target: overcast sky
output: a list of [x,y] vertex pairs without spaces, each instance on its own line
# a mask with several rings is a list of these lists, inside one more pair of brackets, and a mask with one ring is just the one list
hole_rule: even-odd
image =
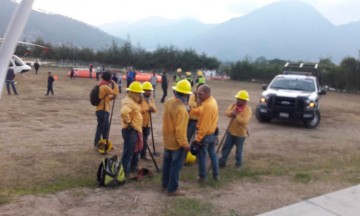
[[[39,9],[73,18],[95,26],[104,23],[111,23],[121,21],[135,21],[143,18],[155,16],[173,19],[180,18],[194,18],[205,23],[218,23],[223,22],[233,17],[238,17],[249,13],[263,6],[279,1],[280,0],[148,0],[99,0],[35,0],[33,9]],[[311,5],[321,13],[326,18],[335,25],[344,24],[353,21],[360,21],[360,0],[302,0]]]

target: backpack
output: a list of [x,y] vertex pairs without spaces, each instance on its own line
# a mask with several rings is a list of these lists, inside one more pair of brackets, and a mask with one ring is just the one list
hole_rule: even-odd
[[90,103],[94,106],[98,106],[100,104],[101,100],[102,100],[107,96],[106,94],[103,98],[99,98],[100,87],[101,86],[97,85],[93,87],[90,93]]
[[99,187],[104,186],[114,186],[112,187],[124,185],[125,181],[125,173],[122,164],[120,160],[117,160],[117,156],[115,155],[112,157],[103,159],[99,166],[97,174],[97,183]]

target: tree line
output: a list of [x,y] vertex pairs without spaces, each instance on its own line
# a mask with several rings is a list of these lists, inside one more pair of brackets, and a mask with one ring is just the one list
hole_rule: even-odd
[[[329,58],[324,59],[320,59],[319,64],[321,75],[319,81],[322,86],[326,86],[339,90],[345,90],[348,92],[360,92],[360,61],[352,57],[346,57],[341,61],[339,65],[334,64]],[[231,79],[236,80],[258,81],[265,82],[270,82],[275,75],[281,73],[283,67],[287,61],[283,60],[276,59],[272,60],[267,60],[264,58],[259,58],[254,61],[247,59],[233,63],[227,65],[224,69]]]
[[185,70],[210,69],[217,69],[221,63],[217,58],[209,57],[204,53],[199,55],[193,49],[180,50],[172,46],[160,46],[155,50],[150,52],[140,47],[134,47],[129,40],[120,45],[113,41],[111,45],[104,49],[96,51],[89,48],[80,48],[70,45],[53,46],[50,44],[46,43],[41,39],[37,39],[33,43],[49,47],[44,49],[40,47],[31,47],[31,53],[28,46],[22,44],[18,45],[15,54],[21,56],[28,55],[37,58],[59,61],[82,63],[84,64],[95,63],[106,65],[110,67],[121,68],[132,66],[138,69],[148,70],[157,69],[161,70],[174,71],[179,67]]
[[[130,39],[121,45],[114,42],[107,48],[97,51],[87,48],[80,48],[70,45],[53,46],[45,42],[41,39],[37,39],[32,43],[46,46],[48,49],[33,46],[30,53],[27,46],[22,44],[18,45],[15,53],[20,56],[29,55],[33,57],[51,60],[67,62],[76,62],[85,64],[92,63],[98,63],[117,68],[123,68],[128,66],[132,66],[138,69],[149,70],[155,69],[160,70],[174,71],[179,67],[185,70],[209,69],[213,70],[215,69],[222,74],[229,75],[231,79],[235,80],[250,81],[269,82],[273,77],[281,72],[283,67],[287,61],[279,59],[268,60],[263,57],[258,58],[253,61],[249,58],[235,62],[220,62],[217,58],[209,57],[204,53],[200,55],[191,49],[180,50],[172,46],[158,46],[156,50],[150,52],[140,47],[132,47]],[[321,71],[321,76],[320,85],[325,85],[340,90],[345,90],[349,92],[360,92],[360,61],[352,57],[345,57],[339,65],[334,64],[329,58],[324,59],[320,59],[319,64]]]

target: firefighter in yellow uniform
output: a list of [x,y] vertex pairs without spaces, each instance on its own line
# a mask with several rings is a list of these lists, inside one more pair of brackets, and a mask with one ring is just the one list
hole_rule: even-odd
[[138,139],[142,140],[142,128],[143,118],[141,114],[141,106],[142,98],[141,94],[144,93],[143,88],[140,82],[134,80],[126,90],[128,91],[128,95],[122,101],[122,106],[120,111],[122,120],[122,134],[124,141],[124,146],[121,159],[124,169],[126,177],[129,177],[131,171],[135,172],[138,168],[138,164],[140,153],[139,149],[137,149]]
[[235,96],[236,102],[229,106],[226,111],[226,115],[231,118],[230,123],[229,129],[228,129],[224,145],[222,149],[222,155],[220,159],[219,158],[219,163],[220,167],[225,167],[227,159],[234,145],[236,146],[236,152],[235,156],[236,162],[235,164],[238,169],[241,168],[242,164],[243,146],[245,139],[248,134],[247,126],[251,118],[252,114],[252,108],[248,105],[248,101],[250,100],[248,92],[244,90],[240,90]]
[[182,81],[182,76],[181,72],[182,74],[182,69],[180,68],[178,68],[175,75],[174,74],[173,82],[174,80],[174,85],[176,85],[181,79]]
[[202,71],[200,70],[198,70],[197,73],[197,79],[195,80],[195,84],[197,85],[201,84],[205,84],[206,82],[206,80],[204,76]]
[[166,101],[164,105],[163,124],[162,129],[163,133],[164,149],[162,176],[162,186],[169,196],[177,196],[184,195],[184,193],[178,189],[179,185],[178,183],[180,174],[185,158],[185,152],[189,150],[187,139],[187,127],[189,116],[186,106],[189,94],[192,94],[191,85],[187,80],[181,80],[173,87],[174,93],[174,97]]
[[141,152],[141,158],[145,160],[150,160],[146,153],[147,152],[148,144],[148,136],[149,136],[152,129],[151,126],[151,116],[150,118],[151,113],[155,113],[156,112],[156,108],[154,100],[152,96],[153,87],[151,83],[149,82],[144,82],[142,86],[144,91],[142,99],[141,108],[141,112],[143,119],[142,129],[143,137],[143,148]]
[[201,103],[199,107],[190,110],[190,115],[194,115],[198,116],[198,121],[196,126],[197,130],[196,136],[193,145],[199,145],[200,150],[197,156],[199,168],[199,174],[198,179],[199,183],[204,183],[206,179],[206,156],[208,151],[211,162],[214,180],[218,181],[220,177],[219,172],[219,166],[217,156],[215,150],[216,141],[217,137],[218,115],[218,106],[217,102],[213,96],[211,96],[211,90],[209,86],[205,85],[201,85],[198,89],[197,94]]

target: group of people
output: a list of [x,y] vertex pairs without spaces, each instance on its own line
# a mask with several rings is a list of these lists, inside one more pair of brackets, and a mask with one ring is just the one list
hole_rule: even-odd
[[[14,69],[10,68],[8,68],[6,77],[5,81],[8,95],[11,95],[11,88],[14,94],[14,95],[18,95],[18,94],[15,83],[15,74]],[[48,72],[47,85],[47,91],[45,95],[46,96],[47,96],[51,93],[53,96],[54,94],[53,87],[53,83],[55,80],[51,72]],[[39,68],[38,68],[39,67],[35,68],[36,72],[36,76]]]
[[[211,93],[211,88],[204,80],[197,84],[196,89],[193,93],[191,82],[186,79],[174,80],[176,84],[172,88],[174,96],[165,101],[164,95],[161,101],[164,105],[164,111],[162,119],[162,128],[164,149],[162,171],[162,188],[170,196],[179,196],[184,194],[179,188],[179,178],[186,156],[190,152],[196,156],[198,165],[198,183],[205,183],[207,179],[206,160],[208,153],[211,161],[212,176],[215,181],[220,181],[220,167],[225,167],[229,155],[234,145],[236,145],[235,164],[239,169],[242,165],[243,144],[248,134],[247,126],[252,115],[252,111],[248,104],[249,96],[247,91],[241,90],[235,95],[236,101],[227,108],[226,114],[230,119],[225,141],[221,152],[222,156],[218,159],[215,149],[218,134],[219,108],[216,100]],[[126,176],[129,177],[133,171],[137,171],[139,159],[150,160],[145,153],[149,150],[148,137],[152,128],[151,115],[157,111],[153,95],[154,85],[148,81],[142,84],[134,80],[126,89],[128,93],[122,101],[121,107],[122,135],[124,142],[121,160]],[[96,148],[101,137],[108,140],[110,101],[115,99],[119,93],[118,86],[111,78],[111,72],[104,72],[100,84],[99,98],[103,101],[96,107],[96,114],[98,122],[94,142]],[[163,91],[168,86],[166,72],[161,76],[166,78],[166,83],[162,82]]]

